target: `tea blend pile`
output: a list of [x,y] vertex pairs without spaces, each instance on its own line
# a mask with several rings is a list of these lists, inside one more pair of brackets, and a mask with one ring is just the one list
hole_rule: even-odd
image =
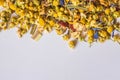
[[[48,32],[49,33],[54,30],[58,35],[62,36],[63,40],[67,41],[69,45],[70,48],[74,48],[76,45],[78,41],[84,41],[89,43],[90,45],[95,42],[99,42],[102,43],[106,41],[107,40],[111,40],[120,43],[120,24],[117,19],[120,17],[120,0],[0,0],[0,5],[2,8],[2,10],[0,12],[0,31],[7,30],[9,30],[13,28],[18,28],[17,33],[19,37],[23,37],[23,35],[29,32],[34,40],[37,41],[41,38],[44,32]],[[117,34],[113,33],[117,30]]]

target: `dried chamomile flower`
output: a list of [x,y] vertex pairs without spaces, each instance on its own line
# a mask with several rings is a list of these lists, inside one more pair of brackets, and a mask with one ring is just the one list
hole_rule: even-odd
[[94,30],[90,29],[87,31],[87,33],[88,37],[92,37],[94,34]]
[[119,0],[113,0],[114,3],[118,3]]
[[120,12],[117,11],[113,12],[114,19],[115,18],[116,18],[120,17]]
[[95,12],[96,8],[94,4],[92,3],[91,2],[88,10],[91,11]]
[[102,5],[98,5],[96,8],[96,11],[99,12],[103,11],[104,7]]
[[50,33],[52,30],[52,26],[51,25],[47,23],[44,27],[44,30]]
[[107,31],[107,32],[111,34],[113,32],[114,28],[113,26],[108,26]]
[[8,27],[10,28],[14,28],[16,24],[13,22],[11,22]]
[[10,9],[15,10],[18,8],[14,5],[16,4],[10,3],[9,4]]
[[68,41],[70,38],[70,34],[66,34],[62,36],[63,38],[63,40]]
[[87,38],[89,39],[87,40],[89,44],[93,43],[94,41],[94,40],[93,36]]
[[111,12],[112,12],[116,11],[116,7],[112,6],[113,7],[110,7]]
[[33,0],[33,3],[37,6],[39,6],[39,0]]
[[19,38],[24,37],[22,36],[28,32],[24,29],[20,28],[19,28],[17,32],[17,33],[19,37]]
[[116,30],[120,31],[120,23],[117,23],[113,25]]
[[67,30],[60,28],[62,29],[57,29],[55,30],[58,35],[60,35],[65,34],[63,33]]
[[110,12],[110,8],[106,8],[105,10],[105,14],[108,15],[109,15],[111,11]]
[[87,37],[80,34],[78,38],[79,41],[82,42],[80,41],[85,41],[85,37]]
[[118,42],[119,38],[120,40],[120,35],[119,34],[115,34],[117,35],[114,35],[113,40],[116,42]]
[[107,15],[107,18],[110,24],[111,24],[111,22],[115,19],[113,17],[109,15],[108,17]]
[[6,1],[2,0],[0,2],[0,6],[3,6],[5,2]]
[[71,1],[74,6],[78,6],[79,4],[79,0],[71,0]]
[[99,18],[97,14],[94,14],[93,17],[94,20],[97,20]]
[[4,30],[6,30],[7,26],[8,25],[4,22],[0,22],[0,28]]
[[58,6],[59,5],[59,1],[57,0],[53,0],[53,6]]
[[76,40],[72,40],[68,42],[69,47],[71,48],[75,48],[77,41]]
[[105,38],[101,37],[99,37],[98,40],[100,43],[103,43],[107,40]]
[[64,11],[65,10],[64,7],[60,7],[60,11]]
[[107,37],[108,35],[108,33],[104,30],[100,30],[99,33],[100,36],[103,37]]
[[95,27],[97,24],[96,20],[91,20],[90,25],[91,26]]
[[39,22],[40,26],[44,27],[45,23],[44,19],[40,18],[39,17]]
[[108,0],[99,0],[102,5],[107,6],[109,5],[107,1]]

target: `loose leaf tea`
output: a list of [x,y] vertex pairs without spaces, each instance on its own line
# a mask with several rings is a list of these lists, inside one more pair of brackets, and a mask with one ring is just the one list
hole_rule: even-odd
[[[55,30],[58,35],[62,36],[63,40],[68,41],[70,48],[74,48],[76,45],[77,41],[83,41],[87,42],[91,45],[94,42],[98,42],[102,43],[108,40],[116,41],[116,42],[120,43],[120,24],[117,19],[120,17],[120,0],[0,0],[0,5],[2,9],[0,12],[0,31],[7,30],[14,28],[16,28],[18,29],[17,33],[19,37],[21,37],[28,32],[30,32],[31,35],[33,40],[38,41],[42,36],[44,31],[48,32],[49,33],[54,30]],[[117,34],[115,34],[115,31],[117,31]]]

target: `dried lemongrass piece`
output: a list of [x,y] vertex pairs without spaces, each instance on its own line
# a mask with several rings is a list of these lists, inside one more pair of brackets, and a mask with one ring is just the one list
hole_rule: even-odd
[[37,28],[37,25],[33,25],[31,29],[30,34],[32,34],[32,35],[36,32]]
[[41,32],[37,30],[32,36],[32,39],[36,41],[37,41],[42,37],[42,33]]

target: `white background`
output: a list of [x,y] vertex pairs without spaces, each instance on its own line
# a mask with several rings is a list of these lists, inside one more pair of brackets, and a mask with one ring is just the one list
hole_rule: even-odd
[[120,80],[120,45],[111,41],[107,41],[106,43],[102,44],[96,43],[90,48],[88,44],[86,43],[79,43],[77,47],[73,50],[70,49],[65,41],[63,41],[61,37],[55,34],[57,33],[53,32],[50,34],[46,34],[43,36],[39,42],[36,42],[31,39],[29,34],[25,35],[23,38],[19,39],[16,33],[16,31],[17,30],[13,29],[8,31],[4,31],[0,33],[0,80]]

